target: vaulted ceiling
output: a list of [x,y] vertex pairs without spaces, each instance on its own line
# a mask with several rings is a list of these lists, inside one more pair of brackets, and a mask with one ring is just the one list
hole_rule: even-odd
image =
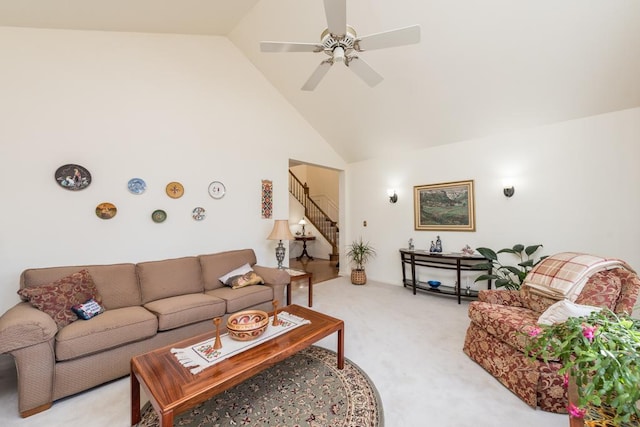
[[636,0],[587,1],[581,0],[347,0],[347,21],[361,36],[416,24],[421,26],[421,43],[360,54],[385,80],[372,89],[341,63],[333,66],[314,92],[299,90],[325,55],[321,53],[260,53],[260,40],[318,43],[326,24],[323,0],[0,0],[0,26],[220,35],[229,37],[274,87],[298,110],[301,115],[349,162],[386,155],[392,151],[418,149],[640,106],[640,2]]

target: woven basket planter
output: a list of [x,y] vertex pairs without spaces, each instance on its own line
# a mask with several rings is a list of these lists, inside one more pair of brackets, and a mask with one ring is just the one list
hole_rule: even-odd
[[362,285],[366,284],[367,279],[366,274],[364,269],[359,270],[357,269],[352,269],[351,274],[351,280],[352,284],[357,285]]

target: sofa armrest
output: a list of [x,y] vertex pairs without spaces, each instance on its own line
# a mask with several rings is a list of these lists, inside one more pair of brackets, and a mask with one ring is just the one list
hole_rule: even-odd
[[516,307],[524,307],[519,295],[520,295],[518,290],[480,290],[478,296],[478,300],[484,302],[501,305]]
[[55,322],[49,315],[37,309],[25,301],[11,308],[0,317],[0,354],[9,353],[19,349],[35,345],[49,341],[55,336],[58,330]]
[[290,282],[290,276],[285,270],[269,267],[254,265],[253,268],[256,273],[264,279],[264,284],[273,288],[274,296],[274,300],[279,301],[281,307],[285,305],[286,298],[285,295],[285,288]]
[[255,265],[252,267],[257,274],[262,277],[266,284],[273,285],[280,285],[284,286],[290,283],[290,276],[285,270],[269,267]]

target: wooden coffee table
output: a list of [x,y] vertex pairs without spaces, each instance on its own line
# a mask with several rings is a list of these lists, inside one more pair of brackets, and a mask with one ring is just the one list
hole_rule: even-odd
[[280,310],[311,320],[310,324],[303,325],[220,362],[195,375],[179,363],[169,349],[176,347],[185,347],[215,337],[215,331],[212,323],[212,332],[194,337],[132,358],[131,363],[131,423],[135,426],[140,420],[140,388],[144,389],[159,417],[160,427],[173,426],[174,415],[185,411],[238,384],[300,351],[332,333],[337,332],[337,368],[344,369],[344,322],[340,320],[297,305],[289,305]]

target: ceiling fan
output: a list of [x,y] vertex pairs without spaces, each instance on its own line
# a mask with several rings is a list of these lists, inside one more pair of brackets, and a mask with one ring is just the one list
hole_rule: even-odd
[[324,5],[327,22],[327,28],[322,32],[319,43],[304,43],[263,41],[260,45],[262,52],[322,52],[330,57],[322,61],[304,85],[301,90],[310,91],[314,90],[333,64],[337,62],[342,62],[360,78],[372,88],[382,81],[383,77],[370,67],[358,54],[363,51],[393,47],[420,42],[420,25],[415,25],[361,37],[358,37],[356,31],[346,23],[346,0],[324,0]]

